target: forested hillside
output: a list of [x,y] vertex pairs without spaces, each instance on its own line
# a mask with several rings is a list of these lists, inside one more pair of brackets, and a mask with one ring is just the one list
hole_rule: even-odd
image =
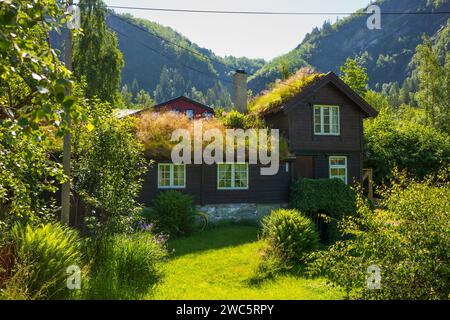
[[[122,74],[122,95],[133,100],[135,105],[139,105],[138,93],[148,92],[152,99],[159,102],[184,94],[209,105],[227,107],[231,105],[232,82],[231,75],[236,68],[245,69],[249,75],[249,87],[255,95],[279,78],[284,78],[304,66],[312,66],[320,72],[338,71],[348,57],[354,58],[367,69],[370,87],[380,91],[394,92],[400,90],[405,79],[411,77],[411,61],[417,45],[421,43],[423,34],[430,36],[436,35],[449,18],[446,14],[431,15],[399,14],[382,16],[382,30],[369,30],[366,25],[367,15],[356,14],[333,23],[327,22],[320,28],[314,28],[293,51],[267,62],[262,59],[257,59],[216,56],[211,50],[200,47],[182,35],[170,28],[144,19],[136,18],[128,14],[120,15],[109,10],[105,20],[109,28],[117,34],[119,48],[122,53],[125,64]],[[450,11],[450,0],[381,0],[376,2],[384,13],[410,13],[440,11]],[[59,39],[52,39],[55,46],[61,48]],[[412,81],[408,79],[407,87],[412,85]]]
[[122,73],[122,83],[135,90],[143,89],[149,92],[159,102],[183,94],[202,100],[210,104],[217,104],[217,99],[222,103],[228,101],[232,83],[231,73],[238,67],[245,69],[249,72],[255,72],[265,64],[265,60],[257,59],[226,57],[218,57],[211,51],[198,46],[172,29],[144,19],[135,18],[130,15],[118,15],[111,13],[107,16],[107,25],[118,34],[119,48],[123,54],[125,62],[125,67]]
[[[423,34],[434,35],[447,21],[449,15],[416,15],[412,14],[396,15],[382,15],[382,30],[369,30],[366,25],[367,16],[356,14],[332,24],[327,21],[322,28],[316,28],[306,36],[302,43],[292,51],[271,61],[250,78],[249,85],[254,92],[258,92],[276,79],[282,77],[282,73],[288,71],[293,72],[303,66],[312,66],[322,72],[333,71],[337,72],[348,57],[356,58],[367,67],[369,77],[369,83],[372,88],[381,88],[380,84],[392,82],[402,83],[407,76],[410,70],[408,66],[414,53],[416,46],[421,43]],[[450,5],[448,0],[385,0],[374,2],[381,6],[381,12],[415,12],[450,11]]]

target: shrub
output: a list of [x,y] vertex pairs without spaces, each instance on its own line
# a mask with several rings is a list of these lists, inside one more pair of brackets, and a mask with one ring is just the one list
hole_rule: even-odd
[[159,235],[155,235],[149,230],[129,235],[116,235],[108,237],[100,241],[97,245],[93,259],[91,277],[87,291],[85,294],[87,298],[94,299],[102,299],[135,298],[148,291],[148,289],[158,281],[162,275],[161,264],[167,255],[165,243],[167,238]]
[[[408,181],[405,175],[395,174],[397,180],[391,182],[391,186],[382,192],[382,209],[373,211],[363,197],[357,196],[357,215],[343,221],[341,227],[349,238],[330,247],[327,251],[317,254],[316,260],[309,265],[309,272],[314,275],[325,275],[333,284],[345,288],[348,296],[353,298],[390,299],[448,299],[450,292],[450,271],[448,263],[450,259],[450,183],[429,178],[422,182]],[[367,285],[368,277],[368,268],[371,264],[380,267],[380,290],[369,290]]]
[[67,268],[72,265],[76,265],[81,267],[82,259],[80,244],[81,241],[76,231],[67,227],[57,224],[47,224],[42,226],[36,227],[29,225],[22,225],[16,224],[11,231],[13,246],[14,244],[15,263],[13,267],[13,274],[11,280],[7,282],[5,291],[10,296],[18,295],[24,298],[42,298],[51,299],[68,297],[71,292],[66,288]]
[[101,236],[105,233],[129,232],[139,216],[140,207],[136,200],[142,187],[142,178],[147,169],[147,165],[143,153],[143,148],[135,136],[135,126],[134,119],[129,118],[120,120],[113,116],[106,116],[101,114],[103,105],[96,105],[98,114],[94,116],[95,127],[90,132],[88,125],[78,128],[74,137],[74,167],[73,172],[75,189],[86,205],[86,216],[89,229],[94,235]]
[[294,208],[311,216],[317,216],[318,213],[325,213],[330,217],[328,227],[328,240],[332,242],[338,238],[337,222],[344,216],[355,212],[355,195],[351,188],[338,179],[301,179],[293,182],[291,189],[291,206]]
[[246,114],[241,113],[235,110],[230,111],[222,114],[221,120],[226,128],[230,128],[239,129],[262,128],[265,126],[262,120],[258,115],[254,113]]
[[282,257],[289,263],[304,262],[308,254],[318,247],[318,238],[313,221],[296,210],[290,209],[280,209],[274,211],[263,219],[262,224],[262,237],[267,240],[271,251],[279,251]]
[[161,192],[153,202],[153,206],[151,210],[147,212],[145,217],[148,222],[155,222],[158,231],[168,233],[173,236],[179,236],[191,234],[195,226],[195,209],[192,196],[173,190]]
[[449,134],[439,131],[428,125],[413,122],[417,120],[403,119],[407,116],[404,114],[412,109],[407,108],[396,113],[382,109],[377,118],[366,121],[364,128],[364,138],[365,166],[370,167],[374,169],[374,181],[377,183],[384,183],[393,178],[392,173],[395,167],[406,171],[417,179],[422,179],[429,174],[437,173],[443,164],[447,165],[450,161],[450,138]]

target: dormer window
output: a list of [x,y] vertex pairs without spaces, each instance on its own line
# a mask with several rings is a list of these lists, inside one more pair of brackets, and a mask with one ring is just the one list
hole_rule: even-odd
[[327,105],[314,105],[314,133],[317,135],[340,135],[340,123],[339,106]]

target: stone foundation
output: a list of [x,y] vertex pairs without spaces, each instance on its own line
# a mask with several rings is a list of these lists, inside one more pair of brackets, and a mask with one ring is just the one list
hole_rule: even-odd
[[287,207],[287,204],[251,204],[245,203],[243,204],[221,204],[198,206],[197,207],[198,210],[208,215],[210,222],[225,220],[241,221],[246,220],[261,220],[264,216],[269,214],[273,210]]

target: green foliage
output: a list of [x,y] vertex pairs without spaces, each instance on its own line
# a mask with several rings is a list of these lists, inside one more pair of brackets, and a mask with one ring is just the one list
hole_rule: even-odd
[[105,5],[102,0],[80,0],[79,4],[81,11],[81,23],[82,33],[78,35],[74,38],[74,48],[73,61],[74,73],[78,80],[84,78],[87,84],[86,91],[86,96],[89,98],[97,97],[102,101],[113,103],[117,102],[119,98],[119,88],[121,81],[121,71],[124,66],[122,55],[118,48],[118,43],[116,35],[106,27],[105,18],[107,10]]
[[413,62],[416,66],[416,70],[419,83],[419,89],[415,97],[419,106],[426,110],[427,122],[443,132],[450,132],[450,108],[449,104],[450,98],[450,55],[449,51],[450,47],[450,18],[447,25],[438,35],[434,43],[428,37],[424,36],[423,43],[417,46]]
[[296,210],[292,209],[281,209],[272,211],[270,215],[265,217],[262,222],[262,237],[268,241],[270,253],[280,256],[285,263],[292,264],[301,263],[305,261],[310,253],[318,247],[318,236],[313,221]]
[[80,245],[81,241],[76,231],[63,226],[59,224],[47,224],[39,226],[23,225],[18,224],[13,227],[11,234],[12,242],[14,246],[15,262],[13,272],[19,272],[21,279],[15,279],[14,274],[11,279],[20,280],[8,282],[7,281],[5,291],[9,297],[14,297],[16,293],[20,293],[23,298],[30,298],[57,299],[69,297],[71,293],[66,286],[67,273],[66,271],[69,266],[74,265],[81,267],[82,258]]
[[145,217],[147,221],[155,223],[158,231],[165,232],[173,236],[184,236],[190,234],[193,230],[195,226],[195,208],[193,204],[193,197],[174,190],[169,190],[159,194],[153,202],[153,206],[151,211],[147,213]]
[[306,87],[325,76],[322,74],[313,73],[311,69],[300,69],[296,74],[284,81],[276,83],[272,89],[262,93],[262,94],[254,99],[249,106],[249,110],[253,112],[265,112],[269,110],[274,110],[293,97],[301,92]]
[[348,58],[345,63],[340,69],[341,73],[341,79],[356,92],[363,97],[364,97],[367,91],[368,84],[368,80],[367,69],[364,67],[360,66],[356,60]]
[[151,97],[149,93],[142,89],[136,92],[134,92],[127,87],[129,86],[125,84],[121,89],[120,94],[122,99],[123,107],[129,109],[137,109],[139,110],[152,107],[155,103]]
[[142,177],[147,168],[145,159],[143,155],[143,146],[137,139],[135,134],[136,128],[134,118],[127,118],[120,120],[110,114],[105,106],[98,104],[94,108],[95,112],[92,116],[92,124],[85,124],[77,127],[74,137],[74,148],[73,181],[75,190],[81,197],[86,206],[88,225],[92,232],[100,236],[104,233],[110,233],[128,231],[139,217],[140,206],[136,201],[142,186]]
[[[448,171],[438,180],[428,178],[422,182],[411,181],[405,174],[396,174],[396,180],[391,182],[391,186],[383,191],[382,196],[381,209],[373,211],[362,197],[358,195],[358,204],[357,215],[344,221],[341,226],[344,233],[349,236],[347,240],[335,244],[326,251],[317,254],[316,259],[308,268],[313,275],[325,275],[334,284],[344,288],[349,297],[359,299],[448,299],[450,292],[450,271],[448,264],[450,257],[450,186],[448,180]],[[381,289],[369,290],[367,286],[368,273],[367,268],[373,264],[380,268]]]
[[151,230],[128,235],[117,235],[102,239],[96,248],[95,256],[93,258],[91,270],[91,275],[87,288],[84,292],[85,298],[90,299],[132,299],[141,298],[141,295],[148,292],[158,281],[162,277],[163,271],[161,265],[167,255],[165,243],[165,239],[153,234]]
[[61,168],[55,161],[51,161],[48,153],[45,149],[42,142],[35,138],[26,134],[20,126],[9,121],[0,122],[0,233],[3,228],[10,229],[16,221],[34,223],[53,218],[55,206],[50,199],[44,195],[54,193],[58,187],[58,183],[64,180]]
[[318,214],[325,213],[330,219],[325,219],[328,224],[327,228],[328,234],[328,241],[332,242],[338,238],[337,222],[341,220],[344,216],[349,215],[355,212],[355,199],[354,192],[341,179],[301,179],[294,182],[291,187],[291,196],[290,203],[292,207],[313,217],[318,217]]
[[74,97],[65,96],[65,90],[69,86],[70,74],[63,64],[58,60],[57,53],[50,48],[47,37],[50,30],[59,28],[59,18],[63,13],[54,0],[39,0],[35,1],[15,0],[15,1],[0,1],[0,119],[8,119],[16,122],[28,132],[38,129],[39,124],[43,122],[64,129],[67,123],[65,118],[69,113],[75,121],[79,116]]
[[437,172],[442,164],[448,164],[450,160],[450,136],[431,127],[424,124],[418,123],[418,116],[410,113],[416,110],[409,107],[405,107],[397,112],[386,109],[381,109],[377,118],[366,121],[364,127],[364,140],[365,166],[374,169],[374,179],[376,183],[381,183],[392,177],[394,166],[402,169],[406,169],[409,173],[418,178],[422,178],[427,174]]
[[221,120],[225,127],[229,128],[238,129],[250,129],[263,128],[263,121],[258,115],[254,114],[244,114],[237,111],[233,109],[229,112],[223,113],[219,116],[220,121]]

